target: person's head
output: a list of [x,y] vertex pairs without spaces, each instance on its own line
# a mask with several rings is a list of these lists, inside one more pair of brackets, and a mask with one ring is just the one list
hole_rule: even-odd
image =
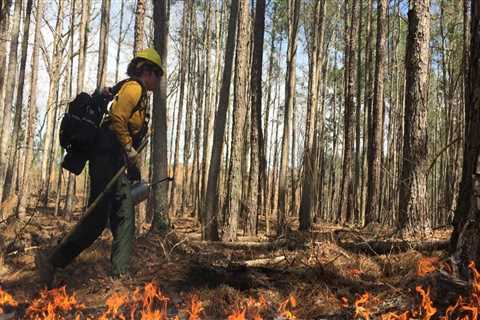
[[127,74],[129,77],[141,79],[144,84],[147,90],[154,90],[158,84],[161,76],[163,75],[163,69],[160,56],[154,48],[148,48],[138,52],[129,64],[127,70]]

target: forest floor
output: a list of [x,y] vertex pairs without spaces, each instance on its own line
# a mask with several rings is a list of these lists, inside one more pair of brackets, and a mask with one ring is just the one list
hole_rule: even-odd
[[[387,230],[378,228],[351,229],[334,225],[315,225],[311,234],[292,231],[282,239],[253,238],[240,237],[239,242],[230,244],[201,242],[199,230],[191,217],[174,219],[175,230],[163,237],[146,233],[148,226],[143,226],[135,242],[131,279],[113,280],[109,277],[111,236],[107,229],[99,239],[67,268],[58,272],[55,287],[65,287],[64,291],[60,290],[43,291],[35,273],[34,257],[37,252],[53,245],[79,220],[80,212],[70,219],[52,216],[52,210],[37,210],[27,224],[20,222],[0,225],[0,239],[5,245],[4,263],[0,267],[0,320],[13,319],[254,319],[428,319],[436,307],[436,315],[444,314],[447,304],[440,290],[432,290],[431,297],[421,292],[434,283],[425,280],[425,274],[446,265],[444,245],[450,234],[449,228],[438,230],[427,240],[434,245],[424,246],[425,251],[402,247],[397,241],[393,247]],[[436,299],[442,300],[442,305],[436,304]],[[16,302],[9,301],[9,293]]]

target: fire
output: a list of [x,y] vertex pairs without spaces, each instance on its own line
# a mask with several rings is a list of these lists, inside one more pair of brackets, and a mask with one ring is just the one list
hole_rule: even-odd
[[437,309],[433,307],[432,302],[429,295],[429,290],[427,289],[426,293],[420,286],[416,286],[416,291],[420,294],[422,299],[421,304],[421,306],[424,311],[423,320],[429,320],[432,316],[436,314],[437,310]]
[[3,307],[9,305],[7,306],[15,307],[18,305],[14,298],[9,294],[7,292],[3,291],[1,287],[0,288],[0,314],[3,314],[4,312]]
[[194,295],[192,298],[190,310],[188,313],[189,313],[189,320],[199,320],[201,319],[200,316],[204,309],[202,305],[201,301],[199,301],[198,297]]
[[[146,320],[168,320],[167,312],[168,300],[159,290],[155,284],[151,283],[147,283],[143,289],[143,294],[141,294],[141,290],[137,288],[133,293],[130,300],[127,293],[114,293],[106,302],[107,310],[101,315],[99,320],[118,319],[125,320],[130,319],[133,320],[137,319]],[[128,310],[129,318],[125,314],[122,310]],[[202,306],[197,305],[195,310],[198,312],[198,308]],[[189,318],[193,320],[199,319],[197,315],[194,315],[198,318]],[[138,318],[138,310],[140,310],[140,318]]]
[[288,298],[288,299],[281,303],[278,309],[279,309],[279,316],[283,317],[287,319],[297,319],[295,315],[289,310],[287,309],[290,305],[291,308],[295,308],[297,306],[297,302],[296,298],[293,295]]
[[369,293],[365,292],[360,298],[355,301],[355,317],[359,317],[359,316],[365,319],[365,320],[369,320],[369,311],[366,307],[367,302],[368,304],[369,298]]
[[[264,320],[260,313],[265,310],[268,306],[267,302],[263,296],[260,296],[258,301],[250,296],[245,304],[245,306],[236,311],[232,314],[227,317],[228,320],[244,320],[248,319],[259,320]],[[284,315],[287,319],[296,319],[294,318],[289,318]],[[278,308],[281,309],[281,306]]]
[[389,312],[388,314],[382,315],[381,316],[381,320],[406,320],[410,319],[408,310],[407,311],[399,315],[395,314],[397,313]]
[[439,262],[439,258],[437,257],[426,257],[419,260],[417,266],[417,275],[420,276],[424,276],[437,270],[437,266]]
[[86,307],[82,304],[78,304],[74,294],[68,295],[66,291],[66,286],[60,288],[49,290],[42,290],[40,293],[40,297],[34,300],[28,308],[26,313],[32,320],[61,320],[65,319],[63,315],[71,312],[74,310],[80,310]]

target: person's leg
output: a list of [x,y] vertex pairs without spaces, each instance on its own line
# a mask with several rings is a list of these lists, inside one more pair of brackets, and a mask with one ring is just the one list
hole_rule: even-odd
[[130,193],[130,183],[124,174],[117,181],[114,197],[113,207],[111,211],[110,220],[111,228],[113,236],[111,260],[112,264],[112,276],[119,276],[128,272],[129,265],[135,233],[135,213],[133,204]]
[[[90,246],[100,235],[106,226],[108,216],[111,209],[111,193],[107,193],[90,214],[83,217],[74,228],[62,241],[54,250],[50,258],[50,260],[54,267],[64,268],[76,257],[84,250]],[[103,193],[105,187],[114,175],[111,164],[109,162],[109,156],[102,154],[98,154],[90,159],[89,167],[90,177],[90,189],[89,204],[93,202],[99,194]]]

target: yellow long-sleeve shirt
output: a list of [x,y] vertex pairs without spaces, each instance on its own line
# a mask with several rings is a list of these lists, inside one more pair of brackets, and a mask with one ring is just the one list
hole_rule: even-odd
[[142,86],[136,81],[127,81],[121,88],[115,98],[110,110],[110,121],[109,128],[116,134],[119,141],[123,146],[132,145],[132,139],[142,128],[144,126],[146,113],[146,96],[142,96]]

